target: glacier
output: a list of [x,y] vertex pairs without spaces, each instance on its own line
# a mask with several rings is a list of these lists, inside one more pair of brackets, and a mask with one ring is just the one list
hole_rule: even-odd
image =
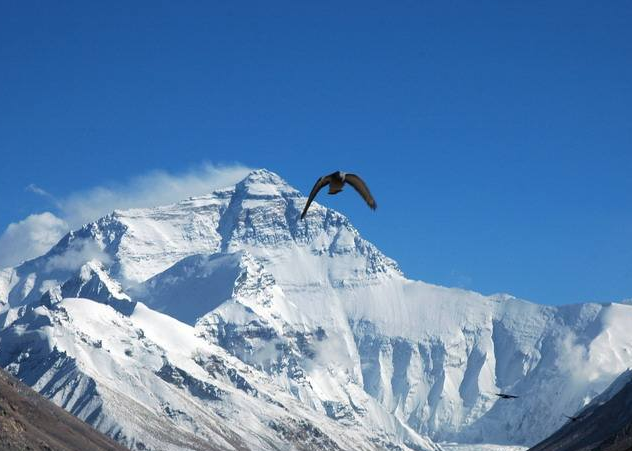
[[[366,449],[434,450],[472,445],[527,447],[543,439],[564,423],[563,413],[578,411],[600,393],[632,363],[632,305],[618,303],[542,306],[504,294],[491,296],[407,279],[392,260],[363,238],[344,215],[314,203],[304,221],[298,220],[306,198],[273,172],[257,169],[236,185],[167,206],[116,211],[69,234],[43,256],[0,271],[0,365],[61,406],[132,449],[172,450],[208,449],[208,442],[217,449]],[[499,392],[517,393],[521,398],[505,401],[494,396]]]

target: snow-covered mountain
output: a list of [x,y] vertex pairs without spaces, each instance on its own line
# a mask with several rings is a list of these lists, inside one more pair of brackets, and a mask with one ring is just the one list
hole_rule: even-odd
[[[506,295],[487,296],[406,279],[395,263],[361,237],[346,217],[314,203],[305,221],[297,220],[306,199],[274,173],[258,169],[233,187],[164,207],[118,211],[67,235],[46,255],[0,272],[0,364],[59,404],[130,447],[146,449],[199,449],[206,440],[220,449],[286,449],[288,441],[297,449],[434,449],[434,441],[533,445],[563,424],[562,412],[578,411],[632,363],[632,306],[621,304],[588,304],[557,307],[535,305]],[[500,391],[520,394],[517,400],[501,400],[494,395]]]

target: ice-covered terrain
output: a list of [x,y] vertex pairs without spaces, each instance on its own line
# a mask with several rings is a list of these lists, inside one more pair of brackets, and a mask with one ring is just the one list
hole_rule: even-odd
[[[526,446],[538,442],[563,424],[562,413],[579,410],[632,364],[632,306],[623,304],[588,304],[557,307],[535,305],[506,295],[491,296],[409,280],[398,269],[396,263],[365,240],[343,215],[315,203],[304,221],[298,220],[306,198],[275,174],[258,169],[235,186],[168,206],[115,212],[66,236],[46,255],[0,272],[0,364],[53,400],[125,444],[138,449],[166,449],[158,444],[169,443],[169,449],[199,449],[202,440],[224,449],[285,449],[288,442],[297,449],[434,449],[434,442]],[[519,394],[518,400],[501,400],[494,395],[501,391]]]

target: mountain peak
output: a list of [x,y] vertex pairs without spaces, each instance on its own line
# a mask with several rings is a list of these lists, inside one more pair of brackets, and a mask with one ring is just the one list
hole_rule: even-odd
[[266,169],[258,169],[252,171],[242,180],[236,184],[236,191],[246,193],[250,196],[257,197],[271,197],[280,196],[284,194],[300,195],[300,192],[290,185],[282,178],[277,174]]
[[256,169],[249,172],[243,180],[251,180],[249,179],[256,180],[265,179],[269,180],[273,183],[285,183],[285,181],[276,173],[265,168],[259,168],[261,169]]

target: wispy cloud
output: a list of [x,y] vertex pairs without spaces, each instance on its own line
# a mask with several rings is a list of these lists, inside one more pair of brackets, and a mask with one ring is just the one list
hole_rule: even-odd
[[182,200],[188,197],[206,194],[216,189],[233,184],[245,177],[250,169],[240,165],[224,166],[217,166],[209,164],[205,164],[200,167],[183,173],[175,174],[166,171],[158,170],[134,177],[124,182],[111,183],[84,191],[76,192],[58,202],[61,216],[74,228],[111,212],[116,209],[137,208],[168,204]]
[[45,190],[33,183],[31,183],[25,187],[25,191],[30,192],[45,198],[49,200],[55,208],[60,208],[61,206],[58,200],[51,194]]
[[11,266],[44,253],[69,231],[118,209],[150,207],[172,203],[189,197],[202,195],[219,188],[233,184],[245,177],[250,169],[241,165],[220,166],[209,164],[205,164],[181,173],[172,173],[162,170],[157,170],[142,174],[123,181],[116,181],[74,193],[62,198],[56,197],[43,188],[33,184],[27,185],[26,190],[49,199],[55,211],[32,215],[20,221],[10,224],[0,238],[0,267]]
[[47,251],[68,231],[69,227],[67,223],[62,219],[49,212],[38,214],[33,214],[22,220],[14,223],[11,223],[0,237],[0,268],[14,265],[22,261],[41,255]]
[[75,270],[80,268],[85,262],[92,260],[97,260],[106,264],[110,264],[110,258],[95,242],[88,240],[78,240],[73,242],[63,254],[51,256],[46,263],[46,271],[61,270]]
[[52,197],[48,192],[40,188],[36,185],[32,183],[25,188],[25,191],[33,192],[33,193],[47,197]]
[[584,388],[587,383],[601,383],[604,387],[608,385],[612,378],[626,369],[622,361],[617,363],[616,352],[612,347],[609,340],[600,340],[598,336],[588,343],[581,339],[572,331],[568,331],[558,339],[559,353],[555,363],[561,371],[567,374],[566,380],[570,387],[574,385]]

